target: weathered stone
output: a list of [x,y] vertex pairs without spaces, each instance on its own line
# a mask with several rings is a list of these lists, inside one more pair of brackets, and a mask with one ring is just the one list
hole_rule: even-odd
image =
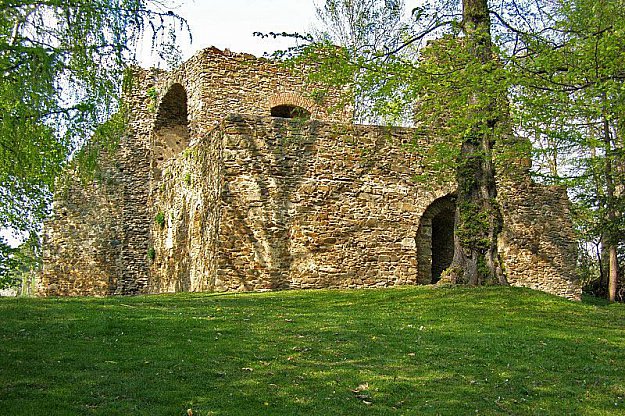
[[[301,75],[270,61],[211,48],[201,52],[171,73],[137,70],[132,92],[127,96],[131,111],[130,129],[115,155],[106,155],[101,162],[106,180],[83,186],[79,181],[70,181],[67,190],[55,196],[54,215],[46,224],[44,239],[44,270],[40,283],[41,295],[98,295],[192,291],[232,291],[330,287],[357,288],[431,283],[449,256],[449,237],[453,223],[453,179],[424,185],[413,180],[415,174],[428,174],[429,168],[421,161],[436,140],[417,136],[412,129],[352,125],[348,110],[329,112],[339,101],[340,91],[329,91],[323,100],[314,100]],[[573,298],[581,295],[575,274],[575,242],[568,213],[569,203],[563,190],[533,184],[523,169],[515,175],[499,174],[500,199],[505,223],[500,242],[502,260],[510,282]],[[310,113],[311,120],[271,118],[274,106],[299,106]],[[415,143],[414,151],[405,150],[399,143]]]

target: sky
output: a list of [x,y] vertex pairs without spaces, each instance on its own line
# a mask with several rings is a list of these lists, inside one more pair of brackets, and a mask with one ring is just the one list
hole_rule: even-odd
[[[227,48],[235,52],[245,52],[260,56],[267,52],[271,52],[293,45],[292,41],[268,38],[264,39],[253,36],[253,32],[294,32],[305,33],[311,29],[316,20],[314,0],[178,0],[179,7],[171,8],[174,12],[188,20],[193,40],[189,45],[188,37],[182,35],[180,45],[184,61],[198,51],[214,45],[220,49]],[[139,51],[140,61],[143,65],[152,65],[152,60],[146,50]]]

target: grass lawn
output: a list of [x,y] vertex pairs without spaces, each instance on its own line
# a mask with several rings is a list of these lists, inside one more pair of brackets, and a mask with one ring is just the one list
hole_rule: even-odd
[[572,302],[542,293],[519,288],[446,288],[409,287],[393,289],[345,291],[293,291],[256,294],[188,294],[116,298],[0,299],[0,415],[186,415],[189,408],[197,415],[625,415],[625,306]]

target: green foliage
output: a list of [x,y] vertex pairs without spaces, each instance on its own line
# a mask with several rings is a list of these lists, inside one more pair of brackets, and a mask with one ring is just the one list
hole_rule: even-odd
[[150,100],[147,107],[148,111],[152,113],[156,113],[157,107],[158,93],[159,95],[158,90],[154,87],[150,87],[146,92],[146,94]]
[[156,252],[154,247],[151,247],[148,249],[147,256],[150,261],[154,261],[156,257]]
[[456,235],[463,245],[479,252],[483,252],[488,249],[490,245],[489,232],[491,221],[491,213],[474,203],[470,202],[464,202],[459,208],[460,216],[458,226],[456,230]]
[[317,88],[310,92],[310,97],[315,104],[319,105],[323,105],[327,95],[327,90]]
[[18,250],[8,244],[3,237],[0,236],[0,289],[3,289],[15,286],[18,282],[14,273],[15,270],[19,267],[19,263],[15,257]]
[[[353,85],[352,96],[347,98],[346,103],[353,107],[356,121],[379,121],[379,113],[374,114],[369,108],[372,104],[372,98],[366,88],[359,88],[361,77],[368,77],[360,70],[356,61],[366,62],[375,59],[381,50],[387,51],[398,48],[402,44],[410,23],[402,19],[404,4],[403,0],[384,1],[376,0],[327,0],[317,6],[317,14],[321,27],[313,36],[318,46],[323,46],[320,50],[324,60],[312,59],[310,62],[321,63],[322,69],[318,77],[328,79],[328,73],[340,85]],[[339,62],[344,64],[349,61],[357,65],[334,65]],[[341,45],[339,49],[333,45]]]
[[35,233],[31,233],[29,237],[21,244],[16,248],[11,247],[0,239],[0,289],[15,288],[20,295],[21,289],[29,285],[37,274],[41,271],[42,263],[42,254],[40,237]]
[[100,169],[99,163],[104,154],[111,156],[115,154],[120,138],[127,133],[128,119],[128,107],[122,103],[118,111],[107,120],[101,124],[95,127],[93,134],[87,143],[75,153],[69,165],[79,176],[81,180],[85,183],[95,180],[103,180],[102,173]]
[[368,55],[383,47],[391,48],[399,46],[402,41],[401,37],[405,24],[401,21],[404,7],[404,0],[381,1],[377,0],[361,0],[356,2],[351,0],[327,0],[317,7],[317,16],[322,24],[322,29],[315,35],[319,39],[324,39],[348,48],[350,52],[360,55]]
[[158,90],[154,87],[150,87],[146,92],[147,95],[151,100],[156,101],[158,98]]
[[165,214],[161,211],[159,211],[155,216],[155,223],[158,224],[162,229],[165,225]]
[[[559,2],[559,14],[554,17],[553,27],[558,31],[534,37],[528,41],[528,54],[514,60],[519,87],[517,98],[517,115],[528,134],[535,138],[538,173],[544,182],[566,185],[576,205],[574,213],[583,246],[599,244],[622,246],[625,229],[625,193],[621,190],[625,179],[625,79],[622,74],[625,63],[625,51],[622,46],[625,42],[625,9],[620,1],[603,0],[599,1],[576,0],[571,2]],[[584,271],[597,274],[601,267],[584,267]]]
[[625,362],[625,348],[615,348],[623,343],[625,307],[619,304],[606,306],[574,302],[525,288],[405,288],[358,291],[296,291],[256,294],[188,294],[107,298],[39,299],[0,299],[2,353],[0,357],[0,385],[5,387],[0,404],[0,413],[8,415],[38,414],[61,415],[79,414],[184,415],[189,407],[195,415],[475,415],[583,415],[587,414],[622,415],[625,404],[625,376],[619,363]]

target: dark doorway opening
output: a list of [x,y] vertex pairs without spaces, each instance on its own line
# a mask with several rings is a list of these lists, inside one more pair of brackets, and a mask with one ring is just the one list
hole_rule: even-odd
[[431,267],[432,279],[432,283],[436,283],[440,280],[442,272],[450,266],[452,262],[454,253],[454,219],[455,211],[450,209],[445,209],[432,218],[432,236],[431,240],[432,250]]
[[271,117],[291,118],[306,119],[310,119],[311,113],[307,110],[301,107],[292,105],[280,105],[271,108]]
[[440,280],[442,272],[450,266],[453,259],[454,247],[455,201],[455,197],[451,194],[437,199],[430,204],[422,215],[416,237],[417,255],[417,281],[422,284],[433,284]]
[[155,178],[160,179],[162,164],[166,161],[175,156],[185,149],[188,145],[190,140],[187,103],[187,95],[184,87],[180,84],[173,84],[164,96],[159,106],[156,117],[153,134],[152,160],[151,164]]

